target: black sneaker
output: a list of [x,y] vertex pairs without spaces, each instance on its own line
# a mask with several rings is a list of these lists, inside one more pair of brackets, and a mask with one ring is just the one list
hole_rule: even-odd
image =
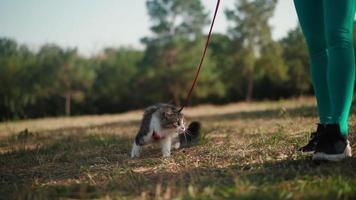
[[315,150],[315,148],[318,142],[320,137],[325,129],[325,125],[323,124],[318,124],[316,132],[312,132],[310,138],[309,143],[304,146],[298,149],[298,151],[305,153],[312,154]]
[[325,126],[325,129],[316,146],[315,151],[312,157],[313,160],[341,161],[345,158],[353,156],[352,155],[351,148],[346,136],[341,135],[340,129],[338,124],[329,124]]

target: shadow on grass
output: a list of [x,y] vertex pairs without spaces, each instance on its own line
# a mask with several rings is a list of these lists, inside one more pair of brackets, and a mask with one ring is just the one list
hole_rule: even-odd
[[[356,173],[353,168],[356,164],[356,158],[350,158],[339,163],[325,162],[315,162],[308,158],[302,158],[297,160],[286,160],[265,162],[262,164],[256,164],[244,165],[234,164],[227,167],[218,168],[206,167],[200,167],[182,171],[178,173],[172,172],[161,172],[154,174],[148,174],[144,175],[144,179],[149,180],[150,184],[147,189],[151,197],[157,196],[154,183],[167,187],[176,188],[176,193],[181,194],[184,199],[295,199],[291,197],[307,197],[307,199],[352,199],[356,197]],[[140,192],[135,194],[139,196]]]
[[[177,162],[182,169],[167,171],[164,167],[160,170],[160,165],[166,165],[166,160],[158,158],[136,160],[132,161],[129,156],[132,138],[128,136],[122,136],[111,134],[86,134],[88,128],[57,129],[45,136],[39,135],[30,135],[25,138],[9,138],[9,146],[17,146],[5,153],[0,154],[0,192],[2,198],[9,199],[15,198],[26,199],[48,199],[61,197],[68,198],[97,198],[108,195],[140,196],[144,190],[151,199],[157,196],[157,188],[160,184],[164,189],[172,188],[172,193],[182,195],[184,199],[213,199],[214,194],[217,198],[262,199],[289,199],[290,190],[301,193],[310,192],[310,198],[328,197],[332,199],[356,197],[356,189],[346,189],[350,187],[356,188],[356,172],[354,168],[356,164],[356,158],[352,158],[340,163],[316,163],[305,157],[275,161],[270,161],[254,164],[234,162],[224,167],[203,166],[195,167],[193,163],[185,163],[189,158],[189,152],[180,160],[173,155],[173,163]],[[213,120],[221,120],[266,118],[295,117],[316,117],[316,108],[311,106],[285,110],[275,109],[263,111],[234,113],[226,115],[218,115],[199,118],[206,121]],[[138,121],[121,123],[114,123],[89,128],[101,128],[123,126],[138,126]],[[155,170],[134,171],[133,168],[144,168],[152,165]],[[64,135],[58,134],[70,130],[72,134]],[[148,150],[148,154],[152,155],[153,151]],[[353,144],[355,136],[350,138]],[[317,190],[313,193],[308,188]],[[216,188],[212,193],[209,188]],[[340,188],[345,190],[340,193]],[[353,126],[351,130],[356,130]],[[203,160],[205,155],[201,155]]]
[[[50,143],[44,139],[33,138],[27,143],[36,142],[46,142],[48,145],[32,149],[20,149],[16,151],[0,155],[0,167],[1,187],[0,192],[3,198],[37,199],[66,198],[98,198],[106,195],[115,196],[140,196],[142,192],[146,191],[149,198],[157,197],[157,185],[161,185],[165,189],[171,186],[173,194],[182,195],[184,199],[213,199],[218,198],[261,199],[284,199],[288,197],[291,188],[295,191],[304,191],[305,184],[313,183],[317,184],[316,190],[322,191],[323,187],[333,189],[324,195],[316,193],[309,195],[316,195],[315,198],[325,197],[338,199],[339,186],[343,182],[356,179],[356,173],[354,169],[356,165],[356,158],[352,158],[340,163],[316,163],[305,157],[295,160],[270,161],[257,164],[246,164],[232,163],[226,167],[186,167],[178,172],[165,170],[137,172],[133,171],[132,167],[152,165],[159,166],[166,161],[162,159],[142,159],[130,164],[128,153],[130,149],[131,138],[114,135],[95,135],[75,134],[66,136]],[[352,190],[341,193],[341,197],[355,197],[356,191]],[[212,194],[207,188],[215,188],[215,192]],[[349,185],[356,186],[355,180]],[[96,176],[94,181],[90,176]],[[195,189],[189,191],[190,186]]]
[[[84,184],[89,184],[91,178],[87,176],[92,172],[104,172],[113,168],[121,165],[129,158],[128,153],[130,149],[132,138],[128,137],[109,134],[92,135],[78,132],[79,133],[54,137],[53,135],[43,136],[32,135],[25,139],[23,138],[19,139],[9,138],[10,144],[15,148],[8,152],[0,154],[0,194],[3,194],[2,198],[20,195],[30,195],[35,191],[31,190],[35,188],[41,190],[41,183],[49,184],[49,188],[56,188],[57,183],[64,183],[64,185],[59,187],[58,191],[62,191],[68,186],[68,191],[78,191],[83,193],[83,187],[78,187],[78,184],[73,184],[77,180],[82,180]],[[84,187],[84,191],[95,191],[90,186]],[[30,193],[22,192],[29,191]]]

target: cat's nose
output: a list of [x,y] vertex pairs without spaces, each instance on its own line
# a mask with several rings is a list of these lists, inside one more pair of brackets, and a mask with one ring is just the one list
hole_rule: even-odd
[[178,132],[183,133],[185,131],[185,127],[179,127],[178,130]]

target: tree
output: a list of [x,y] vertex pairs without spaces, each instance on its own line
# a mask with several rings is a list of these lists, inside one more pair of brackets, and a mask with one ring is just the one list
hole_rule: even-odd
[[280,41],[280,43],[283,49],[283,57],[285,61],[290,79],[286,85],[291,94],[295,94],[299,95],[310,93],[312,89],[311,86],[309,64],[308,52],[304,38],[304,37],[299,27],[297,27],[290,31],[287,36]]
[[148,11],[148,13],[153,23],[150,29],[156,36],[152,38],[145,38],[143,40],[146,44],[154,39],[158,39],[160,43],[170,42],[172,38],[178,35],[182,37],[193,39],[202,34],[202,29],[207,23],[207,15],[204,11],[203,5],[200,0],[192,0],[188,1],[184,0],[147,0],[146,4]]
[[[246,101],[250,101],[252,99],[253,95],[254,84],[256,79],[256,74],[262,73],[256,71],[258,61],[263,54],[262,50],[272,42],[270,27],[268,23],[269,20],[273,15],[277,0],[256,0],[252,1],[248,0],[238,0],[235,4],[235,8],[231,10],[226,10],[227,19],[232,22],[233,25],[229,28],[229,32],[233,39],[236,46],[235,60],[235,64],[234,68],[238,68],[238,73],[233,74],[240,74],[239,79],[245,80],[246,84],[246,93],[245,97]],[[259,70],[267,70],[260,67]]]
[[146,2],[147,10],[152,22],[151,30],[154,35],[151,37],[146,37],[141,40],[146,46],[146,50],[143,62],[150,67],[164,65],[168,67],[171,65],[177,55],[175,47],[180,42],[186,40],[193,41],[202,35],[202,29],[207,23],[207,15],[205,12],[200,0],[184,1],[186,0],[147,0]]
[[118,112],[134,108],[137,104],[142,103],[144,99],[138,97],[136,85],[137,80],[136,76],[138,69],[138,65],[142,59],[143,53],[142,51],[135,50],[127,48],[122,48],[118,49],[106,49],[96,58],[97,66],[95,71],[96,75],[96,78],[93,85],[93,89],[91,95],[91,101],[93,101],[94,107],[98,109],[93,111],[97,113],[106,112]]
[[55,45],[45,45],[39,50],[38,57],[40,69],[39,73],[45,73],[46,77],[41,80],[41,84],[38,84],[41,86],[38,91],[44,96],[48,96],[57,95],[65,99],[64,108],[64,112],[67,116],[71,114],[71,103],[73,98],[76,101],[81,101],[84,99],[84,95],[83,91],[91,86],[92,83],[95,76],[94,68],[89,65],[85,59],[78,56],[76,49],[68,49],[64,50],[59,47]]
[[5,38],[1,38],[0,41],[0,112],[1,114],[0,119],[9,118],[19,118],[25,116],[25,107],[34,101],[35,95],[32,93],[34,84],[33,83],[33,79],[28,72],[35,64],[35,58],[34,54],[30,52],[26,46],[19,45],[13,40]]
[[256,69],[255,79],[256,85],[256,92],[255,96],[258,98],[272,98],[274,99],[287,96],[286,91],[285,85],[289,79],[288,69],[286,66],[282,56],[283,50],[280,44],[273,41],[263,47],[261,51],[261,56],[257,61],[255,65]]
[[84,91],[92,86],[95,76],[94,68],[83,58],[77,55],[77,49],[70,49],[63,51],[62,56],[63,64],[58,73],[58,77],[60,85],[57,85],[57,89],[65,98],[65,115],[71,115],[71,104],[72,100],[79,102],[83,101],[85,99],[85,95]]
[[[146,86],[143,92],[148,100],[148,102],[165,101],[173,100],[176,105],[180,104],[190,86],[196,67],[198,63],[204,46],[205,38],[202,34],[202,29],[208,22],[206,14],[200,0],[193,0],[189,1],[181,0],[149,0],[146,5],[151,19],[153,22],[151,29],[154,35],[150,38],[144,38],[142,42],[147,46],[142,64],[143,69],[140,73],[140,84]],[[216,95],[221,96],[224,92],[223,85],[219,82],[216,67],[216,63],[210,58],[210,54],[207,54],[204,65],[199,78],[198,87],[194,94],[196,97],[205,98]]]

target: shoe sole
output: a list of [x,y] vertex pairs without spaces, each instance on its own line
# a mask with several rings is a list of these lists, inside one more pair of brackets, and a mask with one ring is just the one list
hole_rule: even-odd
[[313,151],[297,151],[299,152],[303,155],[311,155],[315,152]]
[[312,160],[318,160],[333,161],[335,162],[340,161],[348,157],[351,157],[352,155],[351,148],[348,142],[347,145],[343,153],[339,154],[328,154],[321,152],[314,153],[312,156]]

